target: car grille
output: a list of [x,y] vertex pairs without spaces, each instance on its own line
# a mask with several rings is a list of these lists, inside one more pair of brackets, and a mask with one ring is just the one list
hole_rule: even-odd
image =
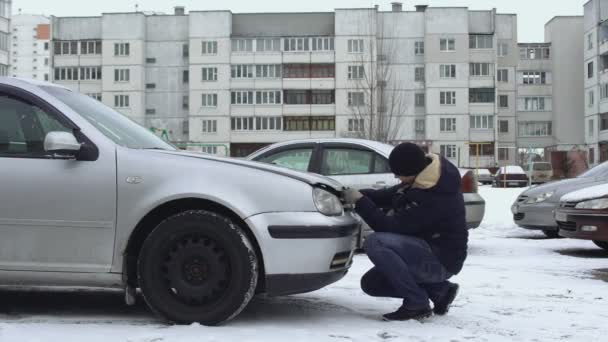
[[577,203],[569,202],[564,202],[566,203],[561,203],[561,207],[566,208],[575,208]]
[[513,216],[515,221],[520,221],[524,219],[525,218],[525,214],[523,213],[517,213],[519,214],[514,214],[514,216]]
[[518,203],[524,203],[527,199],[528,201],[529,196],[521,195],[523,196],[520,196],[517,200]]
[[576,223],[572,222],[558,222],[559,229],[569,231],[576,231],[577,229]]

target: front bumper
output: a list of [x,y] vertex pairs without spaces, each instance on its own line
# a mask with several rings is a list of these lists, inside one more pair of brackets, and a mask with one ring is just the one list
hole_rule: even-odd
[[[608,241],[608,213],[598,214],[597,211],[587,210],[565,209],[561,208],[556,211],[556,217],[559,228],[559,235],[563,237],[588,240],[603,241]],[[595,227],[595,230],[589,230],[589,227]],[[583,227],[586,227],[584,231]]]
[[527,229],[538,230],[557,231],[557,223],[554,217],[554,212],[557,206],[557,203],[544,202],[534,204],[521,204],[517,203],[513,205],[511,209],[514,221],[519,227]]
[[256,215],[248,218],[246,222],[253,232],[260,247],[264,263],[264,268],[266,279],[266,293],[273,295],[292,294],[313,291],[338,280],[344,276],[350,267],[360,232],[360,222],[350,213],[337,217],[329,217],[319,213],[311,212],[300,212],[296,213],[268,213]]

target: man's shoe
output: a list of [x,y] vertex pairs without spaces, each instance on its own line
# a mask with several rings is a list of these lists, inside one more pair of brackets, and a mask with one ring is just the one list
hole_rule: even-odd
[[386,321],[404,321],[413,319],[418,320],[432,316],[433,312],[430,308],[420,309],[408,309],[402,306],[397,311],[383,315],[383,319]]
[[448,313],[450,306],[453,302],[458,294],[459,286],[458,284],[451,283],[445,296],[436,302],[434,302],[434,307],[433,312],[438,315],[444,315]]

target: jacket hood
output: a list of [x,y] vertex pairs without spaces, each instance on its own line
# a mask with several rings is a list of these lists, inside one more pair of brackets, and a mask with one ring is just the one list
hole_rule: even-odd
[[425,190],[432,190],[436,192],[447,193],[453,193],[461,191],[461,178],[459,170],[450,163],[450,162],[435,154],[429,154],[426,156],[432,160],[432,161],[416,178],[413,185],[413,188]]
[[340,183],[330,178],[321,175],[293,170],[269,164],[225,157],[219,157],[201,153],[174,151],[164,151],[158,150],[157,152],[185,157],[194,158],[233,165],[271,173],[281,176],[287,177],[307,183],[313,186],[318,186],[332,189],[339,192],[344,191],[344,186]]

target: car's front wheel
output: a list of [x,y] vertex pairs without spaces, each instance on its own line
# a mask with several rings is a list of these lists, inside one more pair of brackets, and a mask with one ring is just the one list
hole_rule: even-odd
[[603,249],[608,251],[608,241],[598,241],[594,240],[593,242],[599,247]]
[[243,310],[254,295],[258,277],[258,263],[255,251],[245,233],[236,224],[226,217],[212,212],[199,210],[183,212],[167,219],[157,226],[145,241],[138,259],[138,280],[143,296],[151,309],[165,319],[176,323],[187,324],[196,322],[206,325],[218,325],[233,318]]

